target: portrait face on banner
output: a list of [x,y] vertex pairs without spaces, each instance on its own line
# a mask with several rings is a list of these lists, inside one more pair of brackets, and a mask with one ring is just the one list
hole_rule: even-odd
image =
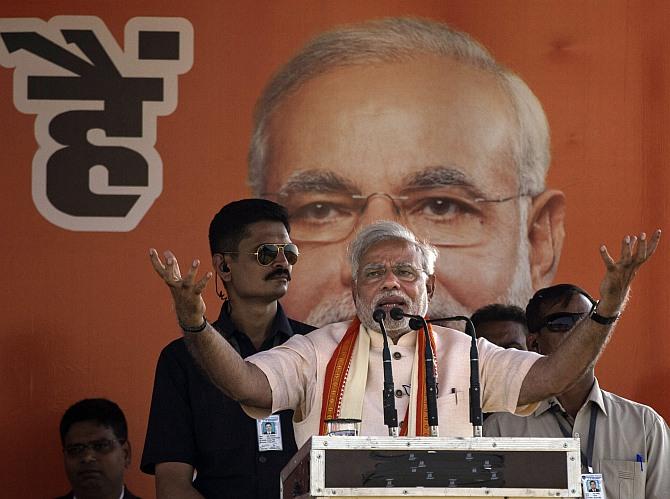
[[301,264],[294,269],[295,286],[282,302],[292,316],[318,326],[353,317],[350,271],[346,258],[347,245],[361,226],[377,220],[396,220],[439,248],[440,254],[436,267],[436,291],[428,312],[433,317],[470,313],[478,307],[495,302],[525,303],[535,289],[551,282],[559,258],[562,239],[563,196],[555,191],[531,192],[521,182],[511,146],[519,129],[509,97],[493,74],[448,58],[424,54],[405,61],[337,67],[309,80],[285,97],[273,112],[268,129],[265,194],[288,206],[294,239],[301,246]]

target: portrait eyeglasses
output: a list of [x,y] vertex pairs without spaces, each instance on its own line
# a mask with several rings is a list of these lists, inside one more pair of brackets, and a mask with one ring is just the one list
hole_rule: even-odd
[[[276,259],[281,251],[290,265],[294,265],[298,261],[299,251],[297,245],[290,243],[283,244],[265,243],[259,246],[255,252],[247,254],[255,255],[258,263],[262,266],[270,266]],[[240,254],[240,252],[223,252],[223,254]]]
[[115,448],[115,442],[118,442],[121,446],[126,440],[117,440],[101,439],[82,444],[74,444],[66,446],[62,449],[67,456],[75,458],[83,455],[89,448],[97,454],[108,454]]
[[583,318],[589,314],[586,312],[578,313],[560,312],[558,313],[552,314],[546,317],[543,323],[538,327],[538,331],[544,328],[552,332],[557,332],[564,333],[569,331]]
[[407,188],[396,194],[377,192],[365,195],[342,190],[318,189],[293,190],[289,192],[263,193],[264,197],[276,200],[287,208],[292,231],[291,236],[294,240],[307,242],[324,243],[343,241],[354,232],[368,206],[373,200],[377,203],[385,200],[394,215],[414,233],[436,245],[459,247],[482,244],[490,232],[487,228],[492,227],[498,222],[505,204],[532,195],[524,192],[496,193],[484,195],[464,185],[440,185]]

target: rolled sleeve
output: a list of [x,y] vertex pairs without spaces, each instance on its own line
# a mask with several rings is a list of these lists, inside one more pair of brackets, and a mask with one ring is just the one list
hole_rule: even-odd
[[536,353],[512,349],[506,349],[496,346],[484,339],[478,339],[478,345],[480,360],[480,370],[482,390],[482,407],[485,412],[509,412],[524,416],[531,414],[537,407],[538,403],[534,403],[518,406],[520,390],[526,376],[531,367],[542,356]]
[[[267,377],[272,393],[271,413],[289,409],[294,410],[297,416],[305,413],[305,402],[307,395],[308,380],[316,378],[317,356],[313,344],[309,341],[307,336],[294,336],[284,344],[267,351],[261,352],[245,359],[257,366]],[[254,407],[243,405],[243,409],[249,416],[257,418],[267,416],[268,411]]]

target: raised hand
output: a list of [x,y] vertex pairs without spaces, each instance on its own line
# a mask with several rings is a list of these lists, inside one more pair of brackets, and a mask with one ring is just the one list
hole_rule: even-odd
[[169,250],[164,252],[165,263],[162,262],[156,250],[152,248],[149,251],[149,256],[154,269],[170,289],[174,301],[176,314],[180,325],[188,327],[196,327],[202,324],[205,315],[206,307],[201,294],[212,276],[212,272],[207,272],[201,279],[196,281],[196,276],[200,263],[197,259],[193,261],[186,275],[182,277],[176,257]]
[[601,304],[599,306],[600,313],[609,313],[613,315],[618,312],[625,301],[632,281],[641,265],[645,263],[656,250],[661,236],[661,230],[657,229],[649,242],[645,233],[641,233],[639,237],[627,235],[623,239],[621,249],[621,256],[618,262],[613,260],[604,244],[600,249],[601,256],[606,266],[606,273],[600,285]]

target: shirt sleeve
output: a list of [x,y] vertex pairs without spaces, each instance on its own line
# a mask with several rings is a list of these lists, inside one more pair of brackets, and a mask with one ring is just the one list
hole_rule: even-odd
[[647,456],[645,456],[647,471],[647,475],[645,495],[650,498],[654,497],[665,497],[670,489],[670,431],[666,422],[654,411],[649,408],[647,417],[651,419],[646,436],[647,448]]
[[[258,353],[246,359],[261,369],[266,376],[270,385],[272,393],[272,413],[283,410],[290,409],[294,411],[294,420],[301,421],[307,413],[306,400],[308,396],[307,388],[312,385],[316,379],[317,365],[317,356],[313,343],[305,336],[294,335],[285,343],[270,350]],[[258,408],[242,405],[243,410],[251,417],[258,418],[267,416],[267,411]]]
[[181,365],[174,350],[172,343],[161,352],[156,369],[152,398],[145,442],[140,468],[144,473],[155,474],[155,465],[162,462],[182,462],[195,466],[195,446],[192,415],[188,399],[188,387],[185,367]]
[[524,416],[531,414],[537,408],[538,402],[522,406],[518,406],[520,390],[524,379],[531,367],[541,356],[537,353],[512,349],[505,349],[497,346],[484,339],[479,338],[478,347],[480,359],[480,371],[482,391],[482,408],[484,412],[509,412]]

